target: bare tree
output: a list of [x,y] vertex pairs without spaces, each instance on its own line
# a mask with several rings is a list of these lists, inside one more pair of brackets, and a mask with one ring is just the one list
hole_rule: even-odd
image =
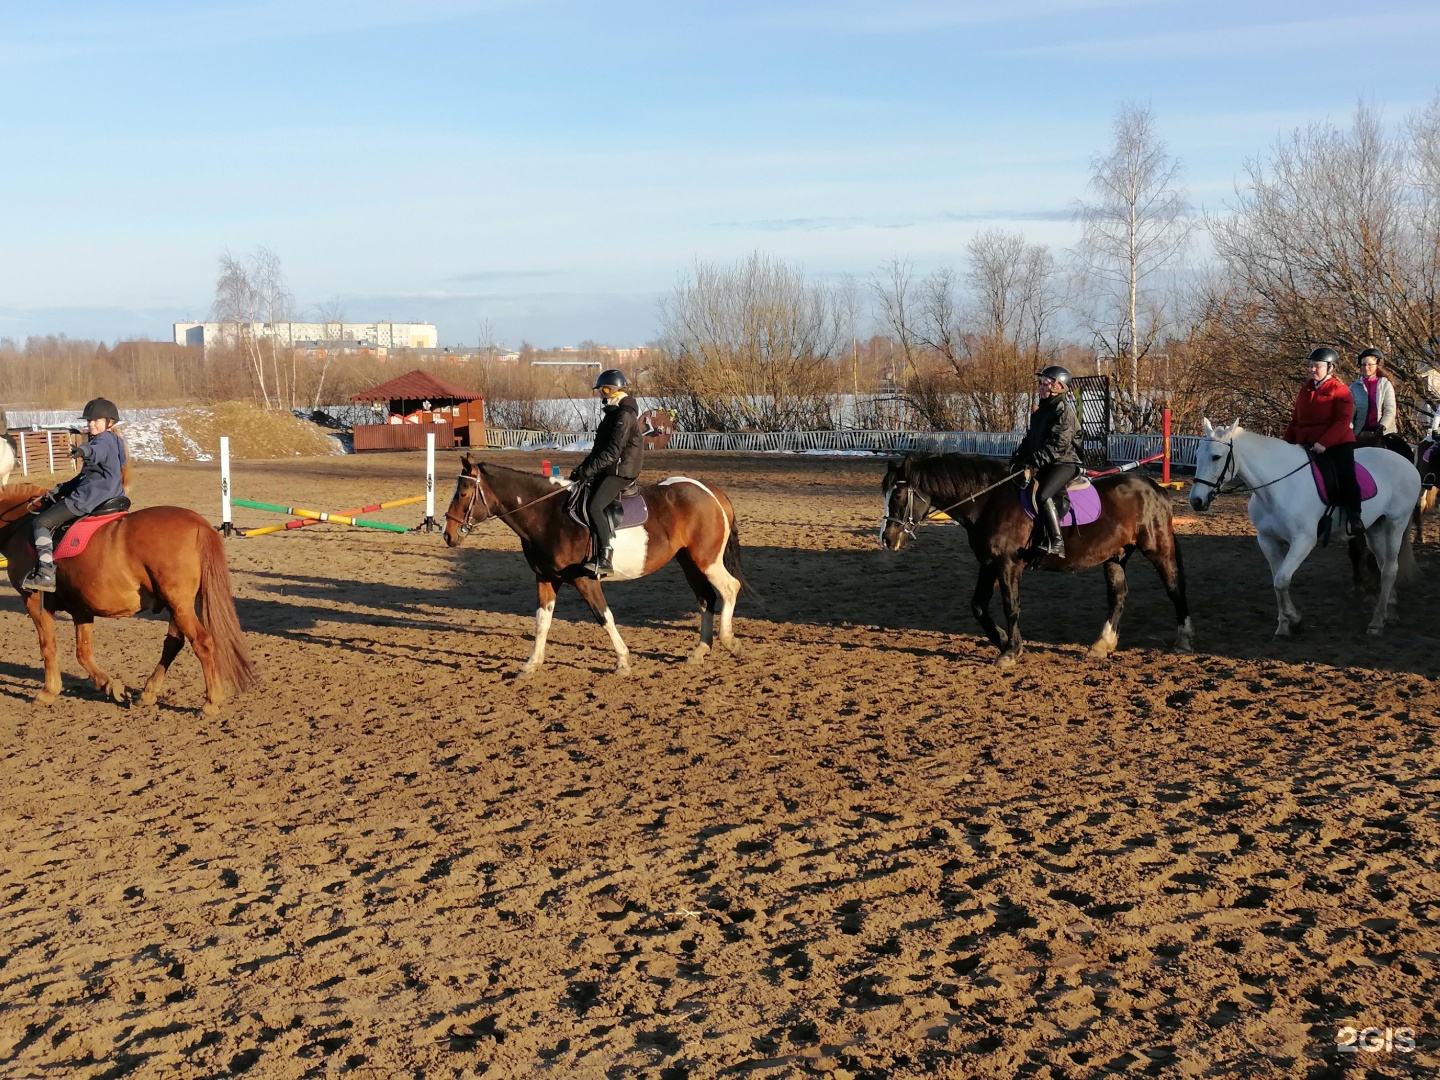
[[[1164,304],[1151,295],[1148,320],[1142,318],[1147,306],[1141,296],[1150,278],[1178,261],[1192,232],[1191,209],[1183,184],[1181,163],[1169,155],[1165,143],[1157,134],[1151,109],[1128,103],[1120,108],[1114,124],[1114,140],[1108,152],[1091,160],[1090,200],[1077,201],[1074,212],[1084,231],[1076,253],[1090,289],[1090,328],[1100,346],[1115,356],[1126,356],[1126,369],[1122,392],[1136,422],[1141,419],[1139,380],[1140,361],[1164,332]],[[1110,318],[1118,304],[1122,317]]]
[[241,352],[245,359],[254,386],[267,409],[272,405],[263,358],[257,334],[260,300],[247,264],[227,251],[220,256],[215,298],[212,308],[212,316],[221,326],[221,341]]
[[837,381],[836,359],[849,341],[844,317],[833,290],[807,281],[799,269],[757,252],[732,268],[701,263],[662,305],[661,362],[651,370],[656,392],[688,428],[703,430],[771,430],[833,427],[832,397]]
[[[1284,384],[1309,346],[1324,342],[1352,352],[1371,345],[1386,349],[1389,373],[1405,406],[1400,419],[1407,427],[1429,412],[1437,396],[1431,383],[1440,342],[1440,100],[1412,115],[1396,134],[1388,134],[1374,108],[1359,106],[1348,129],[1318,123],[1281,140],[1267,157],[1250,162],[1235,205],[1210,222],[1215,249],[1229,273],[1226,292],[1218,298],[1232,324],[1246,326],[1250,363],[1262,379]],[[1229,376],[1243,386],[1243,374]]]
[[321,403],[324,385],[333,359],[335,344],[343,337],[345,313],[343,305],[337,296],[316,306],[317,316],[322,324],[326,340],[326,345],[316,381],[311,408],[318,409]]

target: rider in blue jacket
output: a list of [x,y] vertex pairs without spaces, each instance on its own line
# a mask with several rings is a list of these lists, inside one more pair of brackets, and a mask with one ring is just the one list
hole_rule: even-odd
[[90,442],[70,448],[71,457],[82,457],[84,464],[76,476],[53,489],[49,494],[50,504],[31,518],[31,535],[37,558],[37,566],[22,582],[22,589],[53,593],[56,587],[56,573],[53,555],[52,531],[59,526],[89,514],[102,504],[124,494],[122,471],[128,459],[124,443],[112,429],[119,419],[118,411],[112,401],[97,397],[86,404],[81,418],[87,422]]

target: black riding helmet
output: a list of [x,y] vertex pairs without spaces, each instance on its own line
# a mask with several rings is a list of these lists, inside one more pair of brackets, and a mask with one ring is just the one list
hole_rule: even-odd
[[1383,364],[1385,360],[1385,354],[1378,348],[1371,347],[1365,349],[1358,354],[1357,360],[1361,362],[1368,358],[1373,357]]
[[81,419],[85,421],[100,419],[108,419],[118,424],[120,418],[116,405],[108,399],[97,398],[91,400],[85,405]]
[[601,372],[596,379],[592,389],[597,390],[605,386],[617,388],[625,388],[629,383],[623,372],[617,369],[608,369]]
[[1037,372],[1037,377],[1048,377],[1068,389],[1072,378],[1070,370],[1058,365],[1051,365]]
[[1322,362],[1327,364],[1332,371],[1339,364],[1340,356],[1336,350],[1326,345],[1312,350],[1307,358],[1307,363],[1311,364]]

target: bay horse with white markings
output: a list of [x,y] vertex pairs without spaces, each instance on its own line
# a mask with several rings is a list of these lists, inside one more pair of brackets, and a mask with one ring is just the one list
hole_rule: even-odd
[[[534,650],[519,674],[529,676],[542,664],[559,584],[572,584],[609,635],[617,655],[617,673],[629,672],[629,656],[598,580],[582,568],[590,540],[589,531],[569,517],[564,505],[570,482],[476,461],[466,454],[445,519],[444,541],[453,548],[476,526],[492,517],[500,518],[519,536],[525,557],[536,577],[538,597]],[[733,654],[738,652],[731,621],[740,590],[748,588],[744,578],[735,515],[728,498],[717,489],[686,477],[673,477],[640,488],[649,514],[643,525],[620,529],[615,538],[612,579],[632,580],[654,572],[675,558],[701,605],[700,643],[688,659],[698,663],[712,647],[714,613],[719,606],[719,643]]]
[[53,611],[71,613],[76,629],[76,656],[96,687],[123,704],[129,698],[125,685],[98,667],[92,654],[93,619],[127,617],[147,608],[156,613],[169,609],[170,619],[160,661],[141,691],[141,704],[154,705],[169,667],[188,639],[201,663],[206,690],[203,712],[212,717],[232,694],[244,689],[251,680],[252,666],[235,610],[223,544],[214,528],[199,514],[178,506],[157,506],[134,511],[98,527],[81,553],[56,560],[57,588],[53,594],[20,589],[20,584],[35,562],[29,539],[28,517],[33,501],[46,494],[44,489],[20,483],[0,489],[0,550],[7,556],[9,581],[20,592],[38,635],[44,666],[44,684],[34,701],[51,705],[62,690]]
[[[1033,522],[1022,507],[1019,485],[1011,480],[1012,470],[1004,462],[966,454],[910,455],[890,464],[882,485],[886,507],[879,540],[887,549],[898,550],[920,522],[941,510],[964,527],[980,567],[971,610],[989,638],[1001,651],[997,665],[1013,667],[1024,646],[1019,627],[1019,582],[1028,560]],[[1131,472],[1094,479],[1102,510],[1100,518],[1090,524],[1062,527],[1065,556],[1046,555],[1039,569],[1070,572],[1103,564],[1110,610],[1100,636],[1089,650],[1090,659],[1104,659],[1117,649],[1119,623],[1128,591],[1124,566],[1137,549],[1155,566],[1177,614],[1176,652],[1193,650],[1193,633],[1186,600],[1183,569],[1168,498],[1150,479]],[[1007,626],[1001,630],[988,611],[998,582]]]

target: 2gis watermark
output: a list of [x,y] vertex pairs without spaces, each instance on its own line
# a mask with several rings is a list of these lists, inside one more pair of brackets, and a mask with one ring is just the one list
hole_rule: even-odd
[[1376,1054],[1393,1052],[1412,1053],[1417,1047],[1415,1031],[1408,1027],[1368,1027],[1359,1029],[1346,1026],[1335,1029],[1335,1050],[1341,1054],[1367,1053]]

